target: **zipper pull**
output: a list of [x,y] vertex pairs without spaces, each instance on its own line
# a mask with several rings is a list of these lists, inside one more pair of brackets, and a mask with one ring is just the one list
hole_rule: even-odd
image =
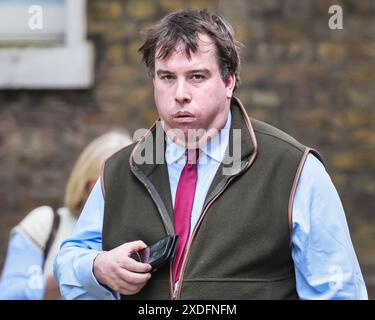
[[176,295],[178,290],[179,282],[178,280],[174,285],[173,296],[173,300],[176,300]]

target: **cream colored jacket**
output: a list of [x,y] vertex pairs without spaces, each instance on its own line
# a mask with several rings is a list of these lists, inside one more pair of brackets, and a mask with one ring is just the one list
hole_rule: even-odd
[[[12,229],[11,234],[18,231],[28,238],[42,250],[43,252],[51,230],[53,221],[53,209],[48,206],[43,206],[35,209],[30,212],[17,226]],[[45,275],[53,275],[53,266],[54,260],[57,255],[60,248],[60,245],[63,240],[70,236],[74,228],[76,222],[76,218],[67,208],[63,207],[58,209],[57,212],[60,217],[60,223],[53,243],[51,247],[45,263]]]

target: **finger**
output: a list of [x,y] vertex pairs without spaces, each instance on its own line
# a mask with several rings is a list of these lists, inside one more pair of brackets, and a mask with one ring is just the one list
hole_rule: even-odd
[[138,273],[129,271],[125,269],[121,269],[119,272],[119,276],[121,279],[122,280],[132,285],[142,285],[146,283],[151,278],[151,274],[149,273]]
[[136,251],[139,251],[147,247],[147,246],[143,241],[139,240],[138,241],[128,242],[130,243],[125,243],[124,245],[129,252],[129,257],[130,255],[130,254]]
[[131,295],[139,292],[147,283],[147,282],[140,284],[135,284],[129,283],[125,281],[121,280],[120,279],[117,283],[117,287],[115,291],[126,295]]
[[132,272],[143,273],[149,272],[152,268],[150,264],[142,263],[135,260],[129,257],[126,257],[121,261],[120,265],[122,268]]
[[123,282],[118,286],[118,287],[116,291],[122,294],[127,295],[135,294],[135,293],[139,292],[142,287],[143,286],[138,285],[134,285],[129,283]]

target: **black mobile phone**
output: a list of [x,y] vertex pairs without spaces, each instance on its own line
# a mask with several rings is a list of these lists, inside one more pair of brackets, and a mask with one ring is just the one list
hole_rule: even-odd
[[178,239],[178,235],[172,236],[168,235],[157,241],[151,245],[139,251],[132,254],[131,257],[137,261],[150,264],[152,268],[151,272],[153,272],[174,256],[176,250]]

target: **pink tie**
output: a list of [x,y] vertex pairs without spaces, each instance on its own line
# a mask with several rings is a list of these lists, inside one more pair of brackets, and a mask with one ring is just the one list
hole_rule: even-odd
[[174,208],[175,220],[175,230],[177,235],[179,236],[174,263],[174,276],[175,282],[179,280],[182,263],[182,258],[185,252],[190,233],[190,223],[197,180],[197,164],[196,164],[199,154],[199,149],[194,151],[189,152],[188,159],[184,167],[180,176],[177,188]]

